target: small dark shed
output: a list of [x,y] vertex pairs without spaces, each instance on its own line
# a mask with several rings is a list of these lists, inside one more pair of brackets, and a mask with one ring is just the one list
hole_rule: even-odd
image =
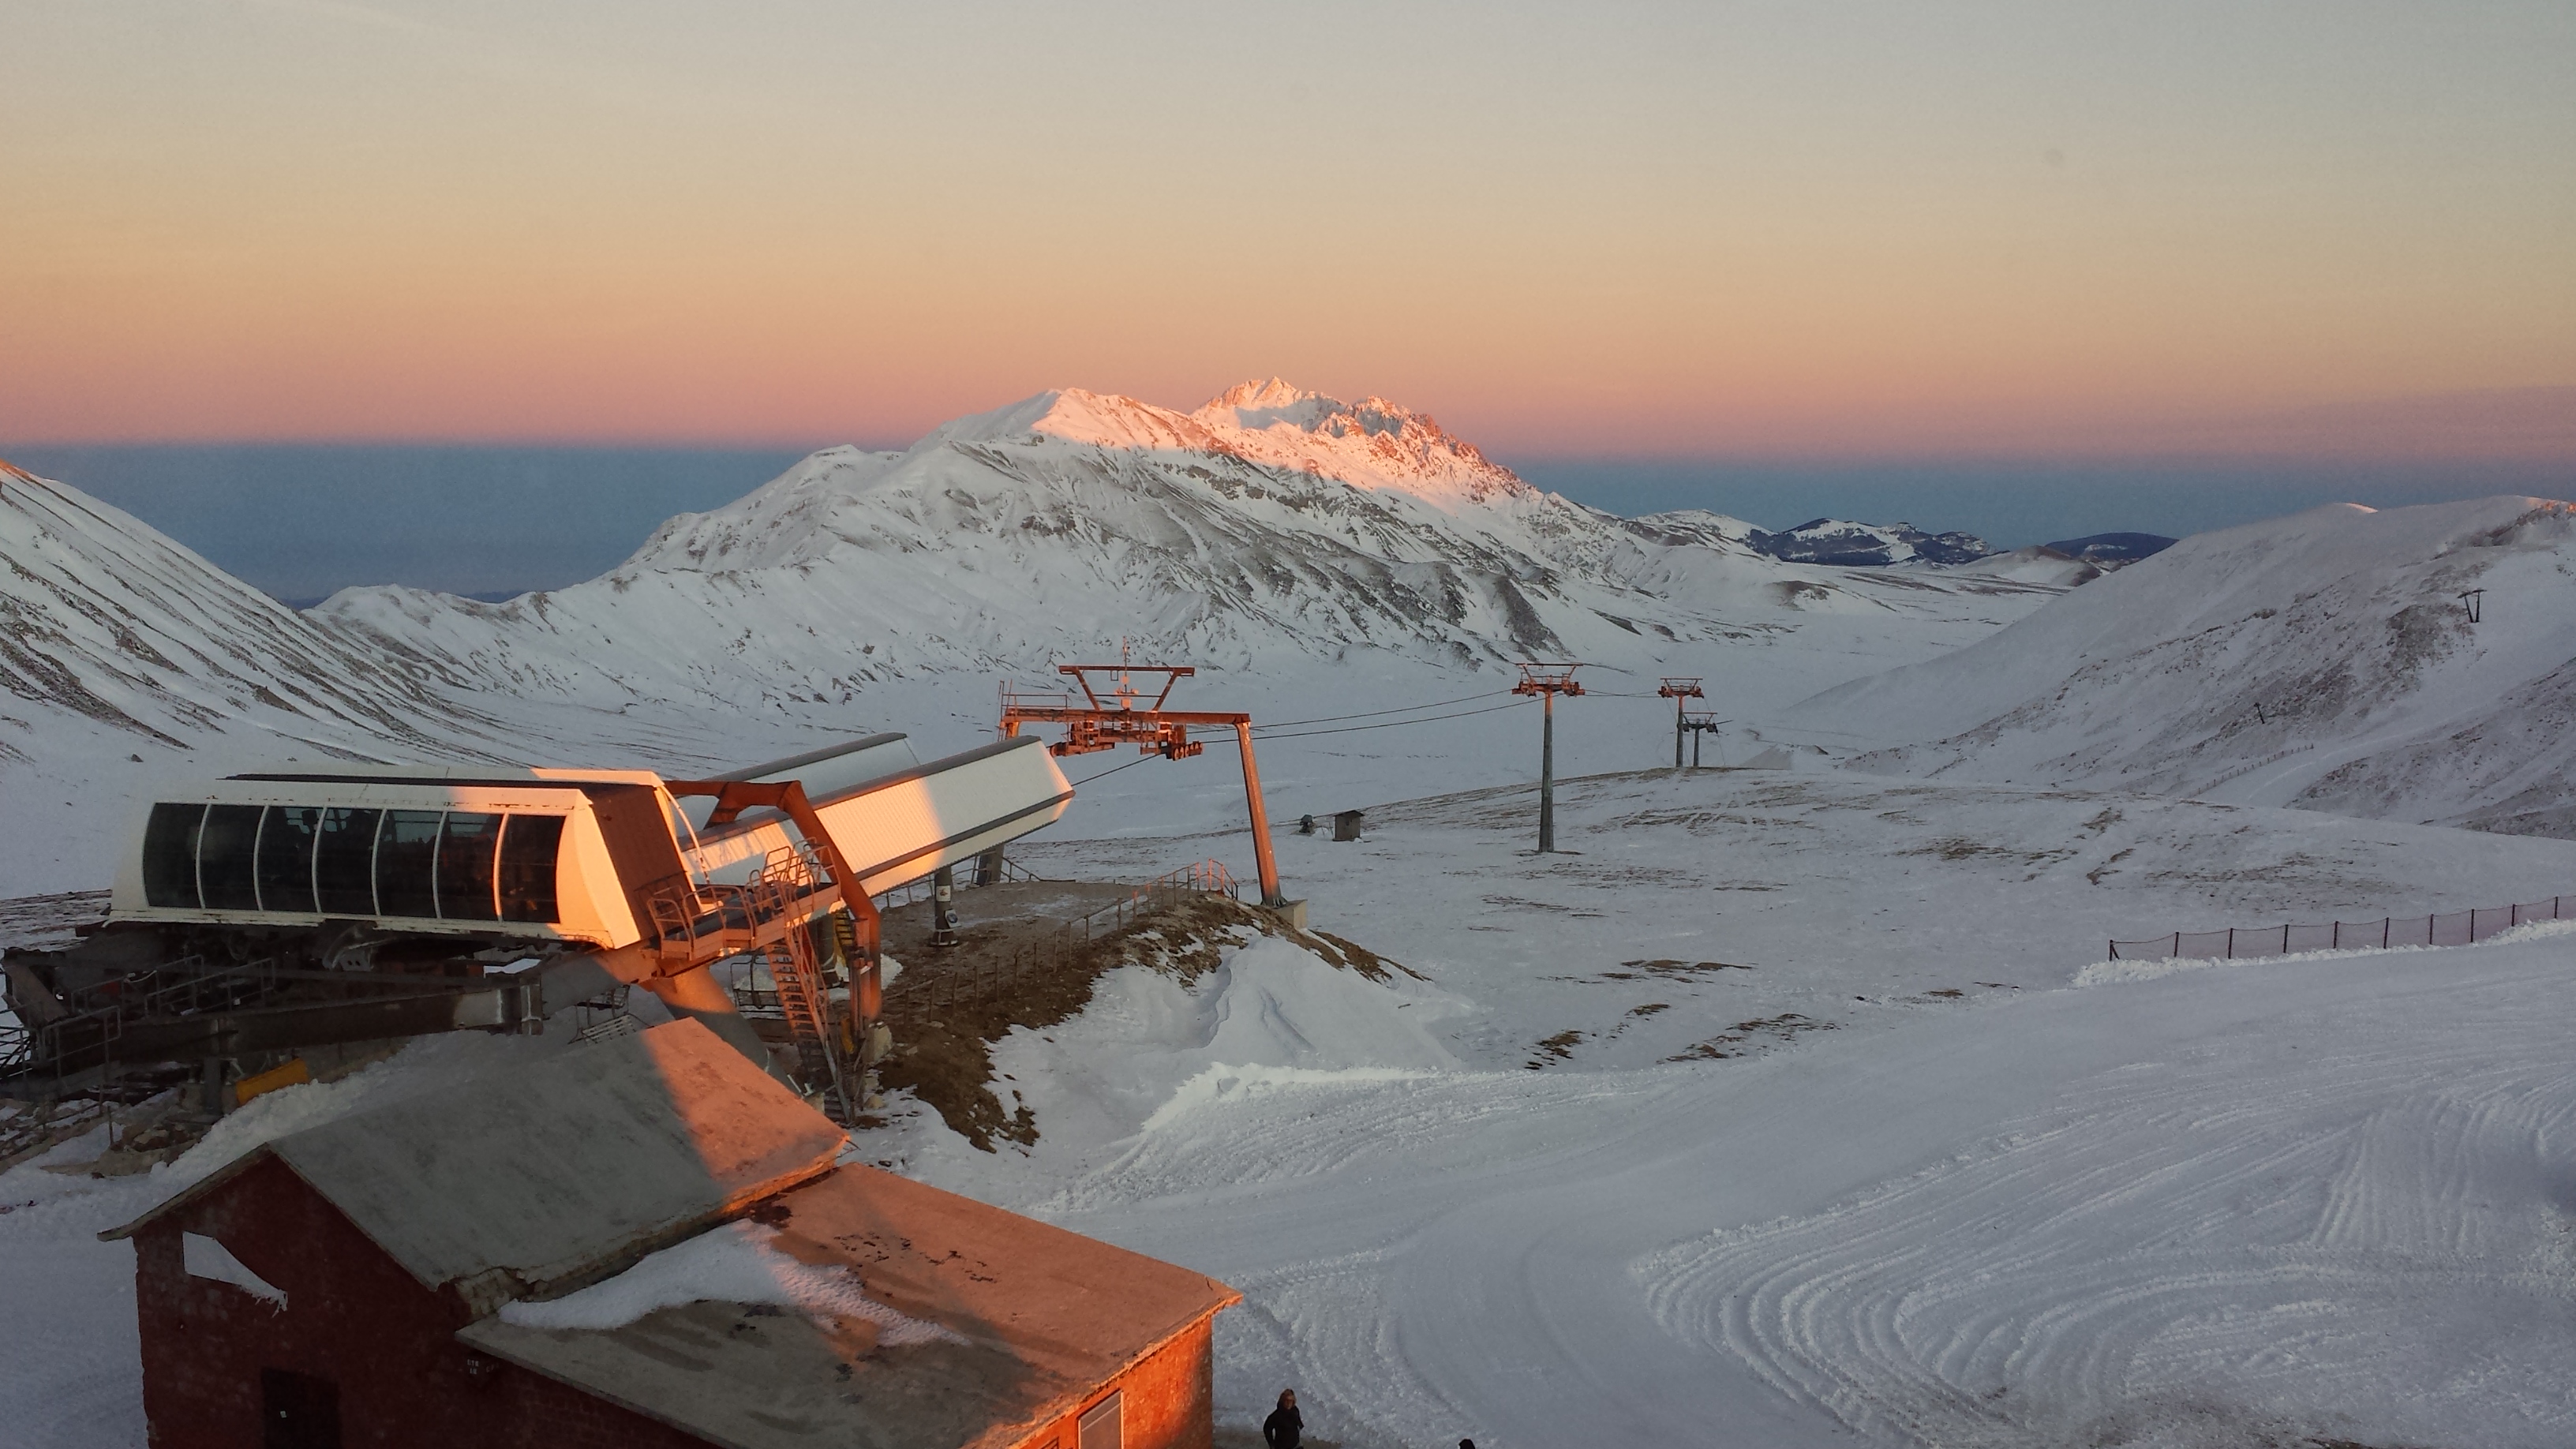
[[[569,1049],[528,1070],[402,1100],[276,1139],[105,1237],[134,1239],[147,1414],[154,1449],[337,1449],[341,1446],[869,1446],[873,1449],[1202,1449],[1211,1442],[1210,1321],[1238,1296],[1214,1280],[872,1169],[834,1166],[842,1131],[696,1023],[682,1020],[624,1039]],[[730,1246],[729,1234],[822,1299],[731,1288],[751,1304],[666,1291],[680,1255]],[[559,1326],[565,1308],[636,1300],[634,1284],[664,1284],[664,1295],[580,1327]]]
[[1333,839],[1337,841],[1354,841],[1360,839],[1365,813],[1355,809],[1338,812],[1333,816],[1334,826]]

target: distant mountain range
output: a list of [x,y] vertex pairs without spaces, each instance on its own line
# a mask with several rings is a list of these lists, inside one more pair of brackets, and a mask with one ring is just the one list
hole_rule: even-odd
[[[2391,511],[2336,508],[2185,540],[2108,534],[2000,554],[1972,535],[1821,519],[1777,534],[1701,509],[1622,518],[1535,488],[1422,414],[1381,399],[1339,401],[1270,380],[1234,388],[1189,413],[1072,389],[947,424],[900,453],[828,448],[723,509],[674,517],[620,567],[581,585],[489,603],[394,586],[345,590],[308,612],[286,609],[133,518],[58,483],[0,472],[0,786],[14,813],[0,874],[37,890],[95,883],[124,810],[159,780],[321,759],[734,762],[781,754],[938,698],[937,718],[969,721],[986,683],[1119,648],[1322,693],[1337,679],[1479,680],[1530,656],[1590,661],[1607,678],[1721,670],[1748,651],[1787,651],[1828,680],[1865,658],[1924,658],[1941,641],[1986,641],[1819,696],[1794,717],[1878,769],[2239,799],[2576,836],[2576,796],[2562,768],[2576,745],[2576,614],[2558,605],[2576,563],[2576,526],[2566,505],[2514,498]],[[2484,587],[2484,622],[2471,621],[2457,594]]]
[[280,605],[132,517],[65,486],[13,471],[0,482],[0,779],[17,825],[0,847],[0,877],[91,884],[126,803],[160,779],[333,758],[739,764],[892,718],[935,694],[947,719],[997,677],[1050,676],[1054,662],[1119,650],[1292,682],[1353,665],[1379,678],[1483,674],[1525,657],[1573,658],[1651,678],[1684,650],[1781,648],[1828,621],[1838,641],[1821,659],[1851,658],[1855,640],[1971,639],[2081,581],[2091,567],[2063,560],[1985,560],[1959,568],[1841,568],[1779,560],[1750,545],[1751,525],[1706,511],[1626,519],[1538,490],[1423,414],[1381,399],[1335,400],[1273,380],[1237,386],[1190,413],[1069,389],[947,424],[900,453],[828,448],[723,509],[674,517],[620,567],[582,584],[491,603],[403,587],[350,588],[303,612]]
[[1744,540],[1748,547],[1779,560],[1837,567],[1882,567],[1901,563],[1966,564],[2000,552],[1981,538],[1964,532],[1930,533],[1903,522],[1885,526],[1820,518],[1779,533],[1752,531]]
[[727,508],[672,518],[625,565],[590,583],[493,605],[394,587],[342,591],[315,612],[346,633],[505,689],[583,699],[844,701],[875,682],[940,671],[1005,671],[1131,641],[1138,650],[1225,668],[1283,668],[1368,653],[1451,669],[1546,655],[1650,668],[1666,644],[1754,639],[1814,615],[1972,615],[2000,595],[2067,586],[2060,573],[1934,572],[1915,579],[1780,560],[1751,545],[1751,525],[1699,510],[1625,519],[1537,489],[1424,415],[1378,397],[1348,403],[1270,380],[1239,385],[1186,414],[1119,396],[1064,389],[942,426],[902,453],[827,449]]

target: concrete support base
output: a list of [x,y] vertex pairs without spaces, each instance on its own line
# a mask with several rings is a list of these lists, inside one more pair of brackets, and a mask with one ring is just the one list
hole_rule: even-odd
[[1291,928],[1302,931],[1308,929],[1308,901],[1299,899],[1270,904],[1266,904],[1262,907]]

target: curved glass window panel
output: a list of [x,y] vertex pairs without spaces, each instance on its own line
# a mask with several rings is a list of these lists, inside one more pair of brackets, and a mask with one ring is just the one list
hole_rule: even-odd
[[385,812],[379,828],[374,864],[376,914],[387,917],[435,918],[437,912],[433,885],[442,812],[435,811],[395,810]]
[[502,920],[551,924],[561,921],[556,891],[558,862],[565,817],[550,815],[515,814],[508,817],[499,857],[499,888]]
[[195,804],[155,803],[147,820],[141,863],[146,905],[158,908],[198,909],[201,905],[196,876],[197,843],[206,806]]
[[505,817],[499,814],[452,812],[446,815],[437,856],[437,890],[439,914],[447,920],[498,920],[495,899],[495,863]]
[[373,809],[332,808],[324,810],[316,839],[314,873],[317,911],[327,915],[363,917],[376,915],[372,881],[372,859],[381,812]]
[[255,880],[255,852],[263,809],[257,806],[220,804],[208,806],[198,845],[198,878],[205,910],[252,911],[259,909]]
[[257,858],[257,880],[261,910],[307,914],[315,910],[313,875],[315,844],[323,812],[319,808],[270,806],[260,830]]

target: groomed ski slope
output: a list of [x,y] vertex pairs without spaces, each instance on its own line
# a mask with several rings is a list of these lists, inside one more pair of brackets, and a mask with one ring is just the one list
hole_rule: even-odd
[[[1318,921],[1420,971],[1374,982],[1273,940],[1251,943],[1195,983],[1135,967],[1112,973],[1079,1017],[996,1044],[997,1089],[1042,1128],[1031,1152],[978,1153],[913,1104],[854,1144],[867,1160],[1220,1276],[1248,1296],[1218,1321],[1217,1412],[1229,1435],[1246,1434],[1281,1387],[1297,1387],[1315,1437],[1348,1445],[1832,1445],[2547,1446],[2576,1439],[2576,934],[2305,961],[2101,964],[2099,937],[2170,919],[2183,926],[2533,898],[2576,872],[2576,843],[2184,802],[1756,771],[1569,780],[1559,800],[1564,857],[1526,855],[1527,792],[1477,791],[1379,809],[1363,842],[1283,835],[1282,866]],[[0,1444],[133,1447],[143,1440],[128,1247],[93,1237],[263,1139],[362,1103],[569,1047],[564,1034],[428,1040],[346,1081],[260,1097],[191,1154],[146,1176],[93,1180],[23,1164],[1,1178]],[[1225,837],[1069,841],[1029,858],[1052,873],[1110,875],[1241,845]],[[104,1147],[96,1135],[53,1155],[69,1166]]]
[[1218,1274],[1249,1295],[1220,1331],[1219,1401],[1236,1414],[1294,1383],[1316,1433],[1353,1444],[1632,1445],[2247,1445],[2321,1437],[2375,1445],[2542,1446],[2576,1441],[2576,953],[2576,935],[2505,944],[2227,967],[2037,994],[1874,1032],[1834,1033],[1759,1060],[1605,1074],[1213,1072],[1151,1122],[1120,1157],[1036,1206],[1065,1225]]

